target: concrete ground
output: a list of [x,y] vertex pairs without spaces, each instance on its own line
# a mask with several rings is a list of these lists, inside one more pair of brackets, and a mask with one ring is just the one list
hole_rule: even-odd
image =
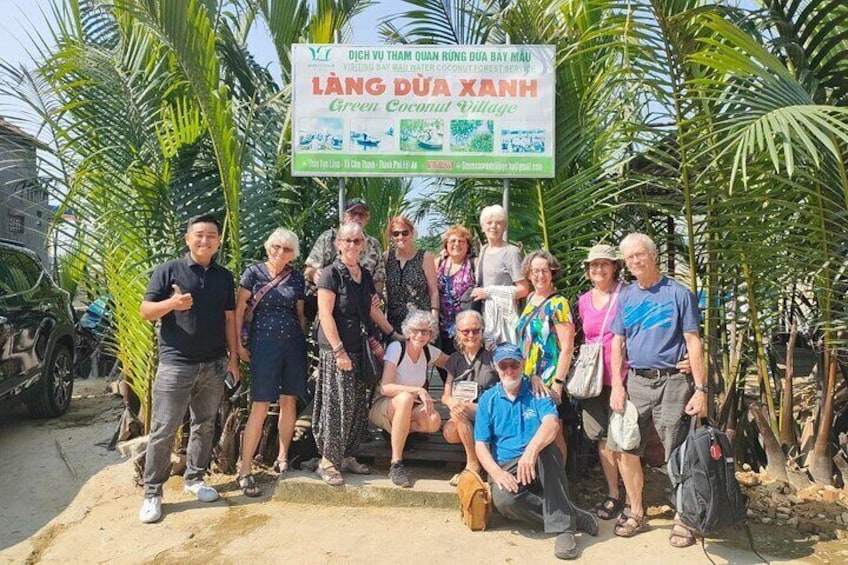
[[[289,476],[279,487],[270,475],[259,476],[265,492],[258,500],[244,497],[228,476],[214,475],[210,482],[218,486],[223,498],[212,504],[201,504],[182,492],[180,477],[173,478],[166,486],[164,516],[159,524],[143,525],[136,519],[142,493],[132,482],[132,466],[94,443],[110,437],[120,413],[119,401],[97,392],[103,381],[83,381],[77,390],[88,398],[75,398],[72,410],[61,420],[34,422],[19,412],[0,416],[0,563],[231,563],[242,562],[287,563],[403,563],[432,565],[442,563],[553,563],[553,537],[497,519],[486,532],[471,532],[461,523],[458,508],[445,508],[453,494],[443,481],[422,480],[413,490],[401,491],[387,484],[383,476],[374,476],[340,490],[320,484],[306,474]],[[658,517],[651,520],[651,530],[628,540],[614,537],[610,522],[602,522],[600,536],[578,535],[582,563],[605,565],[612,563],[709,563],[700,545],[681,550],[668,546],[669,520]],[[749,564],[761,561],[745,548],[744,537],[733,531],[729,540],[707,540],[706,549],[714,563]],[[801,559],[769,557],[769,563],[824,563],[811,546],[797,548],[793,542],[791,550],[778,552]],[[759,547],[781,547],[782,539],[767,539],[767,532],[755,531]],[[374,506],[378,504],[399,504],[403,506]],[[848,557],[836,551],[829,555]]]

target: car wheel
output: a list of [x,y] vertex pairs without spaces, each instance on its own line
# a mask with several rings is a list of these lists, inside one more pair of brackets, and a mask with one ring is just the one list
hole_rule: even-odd
[[60,416],[67,410],[70,404],[73,387],[73,369],[71,356],[67,348],[57,345],[45,368],[44,372],[33,397],[27,404],[31,416],[38,418],[48,418]]

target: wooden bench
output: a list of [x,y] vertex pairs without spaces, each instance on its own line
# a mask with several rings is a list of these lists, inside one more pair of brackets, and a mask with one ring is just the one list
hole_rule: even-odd
[[[425,462],[436,464],[440,464],[449,470],[457,471],[464,467],[465,461],[465,452],[461,444],[450,444],[446,442],[441,431],[427,435],[427,440],[408,439],[403,455],[404,461]],[[370,431],[372,440],[366,443],[362,443],[358,452],[358,456],[364,459],[372,459],[375,464],[381,467],[388,467],[391,456],[391,447],[389,441],[381,437],[380,430],[372,425]],[[445,388],[436,370],[431,370],[429,377],[429,391],[434,400],[434,404],[442,419],[442,428],[449,417],[449,410],[440,400]]]

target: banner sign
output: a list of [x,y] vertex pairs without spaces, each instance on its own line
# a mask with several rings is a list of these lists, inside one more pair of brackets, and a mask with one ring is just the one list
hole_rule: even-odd
[[516,178],[549,178],[554,176],[555,47],[551,46],[520,45],[430,46],[366,46],[297,44],[292,47],[293,90],[292,175],[301,176],[445,176]]

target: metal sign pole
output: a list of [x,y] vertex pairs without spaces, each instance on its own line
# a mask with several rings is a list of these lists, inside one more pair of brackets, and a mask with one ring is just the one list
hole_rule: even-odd
[[508,242],[509,209],[510,205],[510,179],[503,179],[503,188],[502,205],[505,211],[507,218],[507,224],[504,233],[503,240]]
[[[345,181],[343,177],[338,177],[338,216],[339,226],[342,225],[344,215],[345,195]],[[337,44],[341,43],[341,35],[340,30],[336,29],[334,33],[334,43]]]
[[[504,241],[508,242],[509,211],[510,205],[510,180],[506,177],[503,181],[503,187],[502,206],[505,210],[507,221],[503,237]],[[511,45],[511,40],[509,34],[505,34],[505,45]]]
[[343,177],[338,177],[338,213],[339,225],[341,225],[343,221],[344,212],[345,194],[345,181]]

